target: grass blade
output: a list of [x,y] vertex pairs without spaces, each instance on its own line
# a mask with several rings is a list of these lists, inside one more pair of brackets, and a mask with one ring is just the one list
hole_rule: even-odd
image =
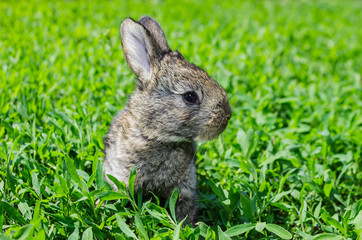
[[93,239],[93,232],[91,227],[90,227],[88,228],[84,231],[84,232],[82,236],[82,240],[88,240]]
[[251,199],[248,197],[242,194],[240,198],[242,206],[243,211],[245,215],[250,222],[254,222],[254,215],[253,213]]
[[221,230],[220,226],[218,226],[218,239],[221,240],[231,240],[231,239],[226,233]]
[[125,222],[120,216],[119,214],[116,214],[117,223],[122,232],[125,234],[129,237],[133,238],[134,239],[138,239],[131,229],[128,226]]
[[133,164],[131,171],[130,170],[129,183],[129,191],[131,196],[133,200],[135,200],[134,195],[134,184],[136,176],[136,170],[134,165]]
[[292,239],[292,234],[288,231],[278,225],[274,224],[266,224],[265,228],[269,231],[275,234],[283,239]]
[[20,239],[18,240],[28,239],[32,238],[34,229],[33,224],[27,224],[19,229],[12,237],[12,239]]
[[175,188],[169,200],[169,206],[171,214],[172,217],[175,223],[177,222],[176,213],[175,213],[177,198],[178,200],[178,188]]
[[255,230],[262,233],[266,225],[266,223],[264,222],[258,222],[255,227]]
[[238,236],[239,235],[247,232],[255,228],[256,224],[246,223],[244,224],[242,224],[234,226],[225,231],[226,234],[230,237]]
[[323,234],[319,234],[314,237],[313,240],[337,240],[344,239],[343,236],[342,236],[335,234],[329,233],[325,233]]
[[179,234],[180,236],[180,232],[182,228],[182,225],[185,220],[185,219],[183,220],[179,223],[177,225],[174,231],[173,236],[173,240],[178,240],[180,239]]
[[96,181],[96,185],[97,189],[101,189],[105,184],[104,174],[103,171],[103,166],[99,159],[97,165],[96,169],[96,173],[95,177]]
[[95,197],[105,201],[115,200],[122,199],[128,199],[129,197],[124,195],[124,194],[118,192],[110,191],[104,191],[106,192],[102,192],[96,195]]
[[146,240],[150,239],[149,238],[145,229],[142,221],[138,213],[136,211],[135,214],[135,223],[142,237],[142,239]]
[[27,222],[23,216],[12,206],[6,202],[1,201],[0,204],[0,209],[3,209],[0,212],[4,212],[11,218],[16,222],[21,225],[23,225],[27,224]]

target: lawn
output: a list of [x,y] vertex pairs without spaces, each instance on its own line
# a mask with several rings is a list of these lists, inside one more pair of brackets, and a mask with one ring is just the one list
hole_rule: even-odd
[[[357,1],[188,1],[30,1],[0,1],[0,239],[252,239],[362,239],[362,13],[362,3]],[[125,61],[119,36],[119,27],[125,17],[139,18],[148,15],[158,20],[164,30],[171,48],[179,50],[185,58],[203,68],[227,90],[233,114],[227,129],[215,140],[199,144],[197,157],[200,218],[198,226],[186,225],[174,218],[174,206],[177,196],[176,190],[166,205],[160,205],[156,195],[151,199],[144,199],[131,193],[120,183],[120,192],[112,192],[102,176],[103,140],[113,118],[124,106],[135,85],[135,78]],[[96,206],[97,199],[104,203]]]

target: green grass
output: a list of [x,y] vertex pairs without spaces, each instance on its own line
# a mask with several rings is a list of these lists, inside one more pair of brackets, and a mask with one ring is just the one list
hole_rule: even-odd
[[[362,239],[362,85],[361,81],[362,67],[362,3],[350,1],[227,1],[223,3],[208,1],[202,3],[165,1],[119,1],[86,1],[0,1],[0,239],[129,239],[281,239]],[[173,218],[174,204],[177,196],[176,191],[167,206],[159,206],[156,195],[151,202],[128,193],[122,185],[119,193],[112,193],[102,177],[103,139],[113,118],[124,106],[135,85],[135,77],[126,65],[119,38],[120,23],[127,15],[137,19],[144,15],[150,15],[159,21],[165,32],[172,49],[177,49],[190,61],[204,68],[227,90],[233,112],[231,122],[223,134],[216,140],[199,145],[197,162],[200,198],[200,223],[197,227],[183,226]],[[105,200],[105,205],[94,206],[97,199]]]

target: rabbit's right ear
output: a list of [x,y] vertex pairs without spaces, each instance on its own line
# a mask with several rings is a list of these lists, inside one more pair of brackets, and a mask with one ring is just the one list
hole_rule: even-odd
[[147,81],[151,81],[152,71],[152,63],[155,59],[159,53],[158,47],[150,35],[144,27],[140,24],[129,18],[126,18],[123,22],[120,29],[121,40],[126,60],[130,68],[137,76],[141,82],[142,85],[147,85]]

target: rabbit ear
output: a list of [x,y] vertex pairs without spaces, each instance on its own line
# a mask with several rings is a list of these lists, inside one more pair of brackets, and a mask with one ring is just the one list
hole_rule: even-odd
[[157,45],[145,28],[141,25],[130,18],[126,18],[123,22],[120,29],[121,40],[126,60],[128,64],[131,69],[137,76],[144,86],[145,81],[150,81],[152,74],[151,72],[152,68],[152,63],[153,59],[157,56],[159,51]]
[[164,52],[170,52],[171,50],[168,45],[166,40],[165,35],[157,21],[147,16],[144,16],[140,18],[139,23],[143,25],[151,34],[159,46],[160,49]]

